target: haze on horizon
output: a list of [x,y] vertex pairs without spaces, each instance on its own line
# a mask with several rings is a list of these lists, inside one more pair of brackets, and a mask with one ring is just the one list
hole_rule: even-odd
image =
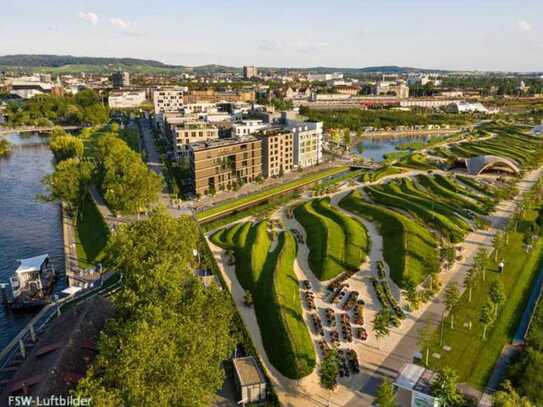
[[395,65],[435,69],[470,70],[543,71],[543,1],[530,0],[518,1],[385,0],[379,3],[362,0],[340,0],[333,2],[318,0],[277,1],[272,3],[241,0],[200,2],[192,0],[176,1],[156,0],[150,4],[141,0],[37,1],[3,0],[0,30],[0,54],[68,54],[78,56],[152,58],[166,63],[192,66],[206,64],[305,67],[315,66],[356,67]]

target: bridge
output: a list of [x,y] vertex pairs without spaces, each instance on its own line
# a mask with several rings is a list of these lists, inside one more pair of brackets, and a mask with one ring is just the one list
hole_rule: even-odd
[[47,133],[51,132],[56,128],[61,128],[66,131],[76,131],[82,128],[79,126],[21,126],[19,127],[8,128],[6,127],[0,127],[0,136],[5,135],[16,133]]

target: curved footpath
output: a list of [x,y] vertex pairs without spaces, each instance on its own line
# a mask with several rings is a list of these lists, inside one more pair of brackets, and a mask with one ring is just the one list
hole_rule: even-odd
[[[399,327],[390,329],[390,335],[378,341],[373,333],[371,321],[381,308],[371,284],[371,276],[375,274],[377,261],[383,259],[382,253],[383,241],[376,227],[372,223],[344,211],[362,222],[366,227],[371,243],[371,249],[367,260],[360,266],[360,271],[346,281],[350,285],[349,289],[358,291],[366,303],[364,314],[365,324],[369,336],[366,342],[356,340],[348,344],[342,343],[342,348],[348,347],[356,349],[361,369],[360,374],[340,379],[338,388],[332,393],[330,402],[328,392],[320,387],[317,368],[313,373],[298,381],[289,379],[281,375],[270,363],[263,346],[261,336],[254,309],[245,306],[243,301],[244,291],[236,278],[234,266],[228,266],[223,250],[207,240],[256,349],[283,405],[296,407],[315,406],[352,406],[371,405],[375,392],[383,377],[395,378],[404,363],[410,362],[418,349],[417,340],[417,333],[424,321],[431,321],[438,327],[443,307],[442,294],[449,283],[457,282],[461,288],[465,272],[472,266],[475,255],[481,246],[491,248],[493,239],[498,230],[502,230],[523,196],[543,173],[543,167],[529,173],[516,184],[520,192],[515,199],[501,202],[489,217],[492,226],[485,230],[477,230],[468,234],[465,240],[457,246],[461,247],[464,258],[462,262],[457,262],[447,271],[440,274],[442,285],[440,292],[429,302],[421,305],[419,309],[408,314]],[[286,229],[296,229],[302,233],[304,244],[298,244],[298,254],[293,268],[299,280],[308,279],[311,283],[317,309],[331,307],[337,312],[341,310],[335,305],[331,305],[325,302],[325,282],[319,281],[311,271],[308,262],[309,249],[305,243],[307,234],[295,218],[288,219],[284,207],[272,213],[271,219],[280,219]],[[404,173],[388,176],[370,184],[379,184],[395,178],[411,177],[428,171],[413,170]],[[353,187],[344,187],[339,191],[329,195],[336,207],[341,198],[350,191],[368,183],[359,184]],[[320,338],[314,335],[307,310],[304,305],[304,318],[315,345]],[[395,297],[399,298],[399,287],[390,284]],[[316,349],[318,361],[322,357]]]

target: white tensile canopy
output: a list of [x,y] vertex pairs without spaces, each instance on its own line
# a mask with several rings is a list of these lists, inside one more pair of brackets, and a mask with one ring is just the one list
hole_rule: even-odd
[[48,257],[49,257],[47,253],[42,255],[36,256],[29,258],[16,260],[21,263],[20,264],[15,273],[23,273],[40,270],[41,266]]

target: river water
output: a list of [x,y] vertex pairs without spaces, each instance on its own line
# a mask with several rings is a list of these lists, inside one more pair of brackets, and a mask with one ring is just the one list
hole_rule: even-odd
[[[25,135],[13,134],[5,137],[11,142],[11,153],[6,157],[0,158],[0,282],[7,282],[10,275],[18,266],[17,259],[46,253],[50,255],[58,275],[64,276],[64,261],[61,211],[59,204],[44,203],[36,201],[36,195],[45,192],[41,182],[42,178],[53,171],[53,157],[47,145],[48,138],[40,135]],[[13,313],[3,305],[0,305],[0,351],[32,317],[32,314]],[[65,287],[65,278],[59,277],[55,288],[57,292]]]
[[353,147],[353,153],[359,155],[359,146],[363,147],[362,157],[368,159],[378,162],[383,160],[386,154],[396,151],[397,146],[401,144],[423,141],[421,142],[427,142],[430,138],[443,137],[438,135],[432,135],[432,136],[421,134],[422,135],[402,136],[377,136],[373,137],[369,136],[365,136],[363,140]]

